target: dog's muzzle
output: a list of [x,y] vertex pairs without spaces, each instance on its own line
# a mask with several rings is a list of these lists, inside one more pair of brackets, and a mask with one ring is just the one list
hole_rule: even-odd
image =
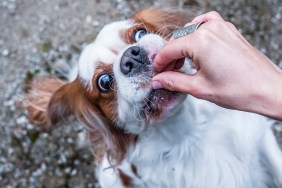
[[132,46],[125,51],[121,58],[120,67],[121,72],[126,76],[130,77],[133,76],[137,75],[143,72],[148,70],[148,66],[150,63],[149,59],[145,50],[146,49],[136,46]]

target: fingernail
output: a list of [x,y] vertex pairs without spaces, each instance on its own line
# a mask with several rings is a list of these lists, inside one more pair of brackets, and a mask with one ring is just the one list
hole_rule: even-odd
[[162,88],[162,86],[160,82],[158,81],[152,81],[151,86],[153,89],[158,89]]

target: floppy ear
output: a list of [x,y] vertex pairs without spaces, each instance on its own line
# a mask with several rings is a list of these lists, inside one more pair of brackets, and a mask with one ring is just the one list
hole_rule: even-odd
[[30,122],[34,123],[44,130],[50,130],[51,126],[66,118],[72,114],[73,104],[80,95],[78,92],[78,85],[76,80],[70,83],[66,83],[58,79],[48,78],[38,78],[30,84],[31,89],[25,97],[25,103],[23,106],[27,109]]
[[47,112],[47,122],[49,125],[53,125],[65,119],[74,113],[74,109],[75,103],[80,100],[81,96],[81,94],[79,91],[79,85],[77,80],[72,81],[74,82],[68,83],[59,88],[52,96],[48,105]]
[[43,77],[45,78],[41,77],[36,79],[29,84],[30,89],[28,93],[28,94],[25,95],[25,100],[23,104],[23,107],[27,109],[28,113],[28,117],[30,121],[31,122],[37,125],[43,129],[43,130],[47,130],[50,128],[48,124],[47,111],[49,102],[54,93],[61,87],[66,84],[66,83],[58,79],[49,78]]
[[186,23],[191,22],[195,15],[192,11],[184,10],[181,11],[177,10],[173,10],[153,8],[146,8],[148,9],[143,9],[139,11],[132,15],[132,17],[136,22],[140,22],[142,23],[151,29],[154,29],[151,32],[157,33],[161,35],[165,38],[167,38],[171,37],[172,32],[177,29],[183,27]]

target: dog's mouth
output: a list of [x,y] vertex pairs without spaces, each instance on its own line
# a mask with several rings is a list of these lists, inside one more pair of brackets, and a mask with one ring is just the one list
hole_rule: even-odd
[[[148,119],[154,118],[155,119],[162,119],[166,117],[167,116],[167,112],[174,109],[180,102],[184,95],[185,94],[176,91],[172,91],[164,89],[152,89],[148,94],[143,101],[144,103],[142,110],[144,112],[144,116]],[[154,69],[153,67],[150,67],[150,71],[149,71],[144,74],[147,78],[149,77],[151,78],[158,74]],[[153,65],[156,55],[156,53],[149,58]],[[145,88],[146,86],[147,88],[148,84],[146,81]]]
[[179,92],[166,90],[164,89],[160,89],[158,90],[153,90],[149,93],[148,97],[145,98],[144,103],[143,109],[146,117],[162,118],[166,113],[168,111],[173,108],[177,104],[179,100],[181,95],[184,95]]

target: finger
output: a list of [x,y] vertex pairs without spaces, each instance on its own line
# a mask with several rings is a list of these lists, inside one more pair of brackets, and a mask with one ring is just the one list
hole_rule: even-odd
[[152,84],[151,84],[153,89],[160,89],[162,88],[167,89],[171,91],[177,91],[187,93],[193,93],[193,92],[195,89],[196,84],[195,83],[196,81],[195,76],[191,75],[187,75],[183,73],[171,71],[167,71],[169,72],[164,72],[157,75],[152,79]]
[[175,65],[176,61],[174,61],[170,63],[163,69],[163,71],[167,71],[174,70]]
[[158,53],[155,58],[154,67],[158,72],[160,72],[169,64],[175,61],[176,60],[181,59],[187,56],[193,59],[193,56],[194,52],[192,46],[192,44],[196,44],[195,33],[191,33],[193,34],[173,40],[172,40],[165,45]]
[[224,20],[219,13],[215,11],[211,11],[211,12],[206,13],[196,17],[191,21],[194,22],[206,22],[210,20],[216,20],[214,19]]
[[166,71],[179,70],[181,67],[182,69],[182,67],[184,63],[185,58],[181,58],[183,59],[176,60],[171,63],[168,64],[162,71],[162,72]]

